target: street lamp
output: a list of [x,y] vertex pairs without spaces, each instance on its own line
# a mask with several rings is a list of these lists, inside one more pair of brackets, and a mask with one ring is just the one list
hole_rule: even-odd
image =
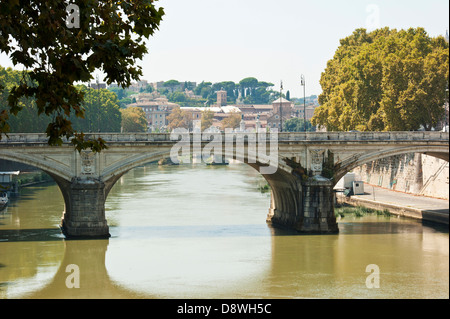
[[280,132],[284,131],[283,130],[283,122],[282,105],[282,95],[283,85],[281,80],[280,91],[280,124],[281,122],[280,127]]
[[99,91],[99,77],[97,73],[96,77],[96,81],[97,89],[96,93],[97,107],[97,127],[99,133],[100,131],[100,108]]
[[449,118],[449,85],[447,81],[447,86],[445,92],[445,113],[444,128],[444,132],[448,132]]
[[304,96],[304,111],[303,115],[304,119],[304,130],[306,133],[306,112],[305,99],[306,101],[305,94],[305,79],[303,73],[301,76],[301,86],[303,86]]

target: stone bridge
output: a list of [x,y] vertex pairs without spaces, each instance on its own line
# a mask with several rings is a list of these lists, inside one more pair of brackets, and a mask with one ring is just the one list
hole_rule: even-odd
[[267,221],[273,224],[308,233],[337,233],[338,227],[334,214],[334,201],[333,186],[349,171],[362,164],[388,156],[417,152],[449,160],[449,134],[442,132],[326,132],[304,133],[262,133],[253,133],[183,133],[172,134],[166,133],[110,133],[86,134],[92,138],[102,137],[109,147],[100,153],[85,151],[77,152],[67,140],[60,146],[48,146],[46,134],[11,134],[0,141],[0,158],[31,165],[44,171],[54,178],[64,196],[65,206],[61,224],[61,228],[66,237],[109,237],[109,230],[105,216],[105,202],[109,192],[117,180],[124,174],[135,167],[167,157],[176,158],[177,154],[186,158],[203,153],[203,158],[212,154],[219,157],[237,159],[260,171],[271,187],[271,201]]

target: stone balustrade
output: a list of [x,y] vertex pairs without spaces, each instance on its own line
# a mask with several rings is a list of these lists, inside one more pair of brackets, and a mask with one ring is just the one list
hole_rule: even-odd
[[[438,141],[449,142],[449,133],[437,131],[417,131],[403,132],[398,132],[297,132],[259,133],[260,134],[265,134],[268,141],[272,135],[280,142],[337,141],[399,141]],[[169,133],[86,133],[85,136],[91,139],[101,138],[107,142],[115,143],[128,142],[175,142],[181,139],[182,133],[177,133],[173,134]],[[38,133],[15,133],[2,136],[0,144],[17,143],[47,143],[48,139],[46,134]],[[237,132],[232,134],[234,138],[243,136],[245,140],[248,136],[256,136],[255,132]],[[202,141],[210,141],[216,133],[202,133]],[[194,135],[199,133],[189,133],[190,140],[193,140]],[[69,143],[69,140],[63,139],[63,143]],[[223,137],[226,133],[221,133]]]

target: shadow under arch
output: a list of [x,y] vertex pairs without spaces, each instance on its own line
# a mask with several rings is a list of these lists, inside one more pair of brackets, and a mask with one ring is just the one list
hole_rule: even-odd
[[71,172],[66,171],[54,163],[49,161],[45,161],[45,157],[44,159],[37,158],[27,154],[14,153],[7,151],[2,151],[0,154],[0,159],[6,160],[19,163],[28,165],[34,167],[43,171],[53,177],[54,176],[61,180],[70,181],[72,177]]
[[353,169],[361,165],[380,159],[397,155],[401,155],[411,153],[419,153],[435,157],[449,162],[449,151],[448,147],[444,146],[430,146],[426,147],[422,146],[408,146],[400,148],[390,149],[375,152],[371,152],[357,158],[352,158],[337,164],[335,164],[335,173],[333,183],[336,184],[345,174],[349,172]]
[[62,207],[61,211],[63,216],[70,199],[66,191],[64,191],[70,183],[70,173],[53,166],[50,162],[48,163],[44,161],[37,159],[29,157],[31,156],[21,154],[19,155],[10,154],[9,152],[2,152],[0,155],[0,159],[6,160],[27,165],[42,171],[51,177],[58,187],[62,196],[64,200],[65,207]]

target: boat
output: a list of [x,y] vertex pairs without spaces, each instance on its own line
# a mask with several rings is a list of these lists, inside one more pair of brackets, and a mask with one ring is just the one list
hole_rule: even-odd
[[8,197],[6,193],[2,192],[1,194],[0,192],[0,211],[4,209],[8,205],[9,201]]

